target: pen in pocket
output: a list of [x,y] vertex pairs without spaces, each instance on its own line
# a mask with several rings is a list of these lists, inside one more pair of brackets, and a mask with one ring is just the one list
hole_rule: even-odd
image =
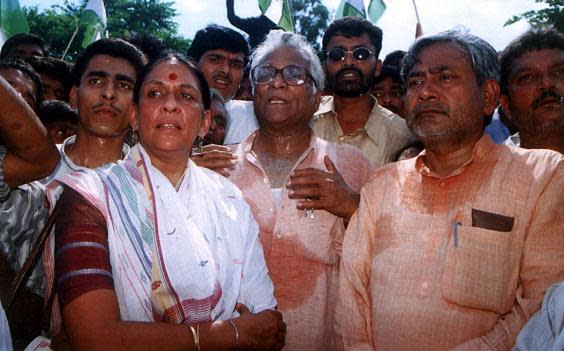
[[458,240],[459,242],[458,233],[458,227],[462,225],[463,224],[459,222],[455,222],[454,225],[454,247],[458,247]]

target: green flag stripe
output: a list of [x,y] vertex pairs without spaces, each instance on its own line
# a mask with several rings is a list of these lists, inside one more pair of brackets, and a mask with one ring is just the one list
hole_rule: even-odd
[[280,27],[287,31],[293,32],[294,28],[291,14],[288,2],[289,0],[285,0],[283,6],[283,8],[282,15],[278,24]]
[[385,3],[381,0],[371,0],[369,5],[368,8],[368,16],[372,22],[377,22],[377,20],[381,17],[384,12],[386,8],[386,7]]
[[92,10],[88,9],[83,11],[80,18],[80,26],[84,28],[84,36],[82,46],[84,48],[91,44],[92,42],[96,40],[97,35],[99,34],[103,35],[105,29],[101,18]]
[[24,32],[29,33],[29,26],[23,12],[20,7],[18,0],[0,0],[0,26],[4,32],[7,37],[13,36],[15,34]]
[[270,5],[272,1],[273,0],[259,0],[259,7],[262,13],[263,14],[264,14]]

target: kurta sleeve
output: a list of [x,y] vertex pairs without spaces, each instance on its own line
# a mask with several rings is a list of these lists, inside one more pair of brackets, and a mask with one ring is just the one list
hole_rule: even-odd
[[370,210],[370,199],[367,199],[367,192],[364,188],[361,193],[361,198],[358,211],[353,216],[345,234],[340,272],[339,287],[335,319],[335,334],[334,345],[337,350],[374,350],[372,336],[372,327],[370,285],[371,259],[372,243],[371,236],[374,231],[374,223],[373,216]]

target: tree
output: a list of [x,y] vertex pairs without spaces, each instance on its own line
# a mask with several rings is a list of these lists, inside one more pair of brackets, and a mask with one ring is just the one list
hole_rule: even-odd
[[327,28],[329,23],[329,11],[321,2],[321,0],[291,0],[295,31],[300,34],[304,35],[309,42],[313,45],[316,50],[320,50],[320,44],[323,34]]
[[564,2],[561,0],[535,0],[536,3],[545,3],[549,6],[540,10],[531,10],[518,15],[514,16],[505,23],[505,26],[510,25],[518,21],[523,19],[530,23],[533,27],[550,26],[562,33],[564,33]]
[[[168,47],[181,52],[185,52],[190,44],[189,40],[184,38],[178,34],[178,25],[175,20],[177,13],[173,6],[173,2],[157,0],[107,0],[105,4],[108,21],[107,28],[110,37],[125,37],[135,32],[152,34],[163,40]],[[24,12],[30,25],[30,31],[40,36],[46,40],[50,48],[51,55],[57,57],[62,55],[77,25],[81,13],[87,1],[81,0],[79,4],[73,4],[66,0],[64,6],[54,5],[49,9],[39,13],[37,7],[24,7]],[[67,58],[73,60],[81,50],[82,34],[80,30],[69,51]]]

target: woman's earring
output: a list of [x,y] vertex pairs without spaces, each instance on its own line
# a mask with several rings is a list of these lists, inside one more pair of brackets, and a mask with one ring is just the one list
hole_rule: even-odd
[[199,136],[198,135],[197,146],[198,153],[203,153],[204,149],[204,144],[203,146],[204,141],[203,137]]

